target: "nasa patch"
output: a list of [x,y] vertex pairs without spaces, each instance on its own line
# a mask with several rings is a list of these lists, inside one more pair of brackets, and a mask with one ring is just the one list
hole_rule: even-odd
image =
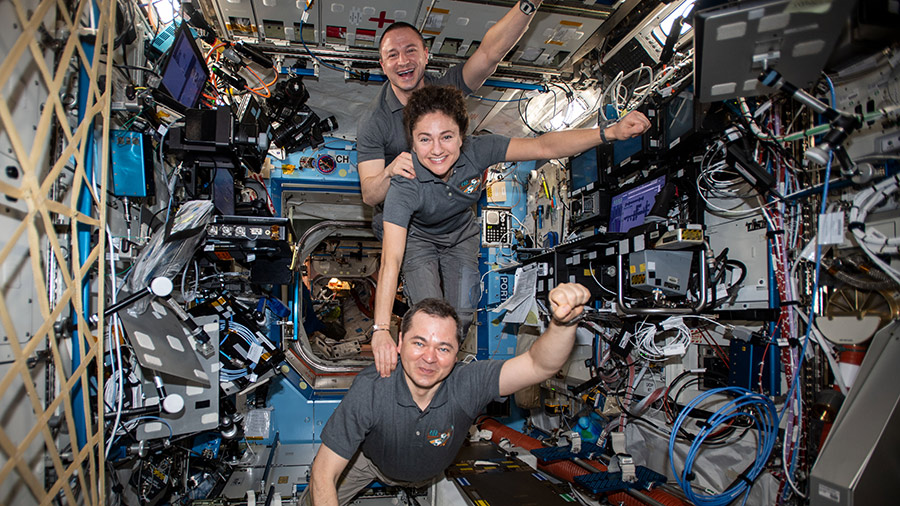
[[479,190],[481,181],[481,177],[473,177],[468,180],[464,181],[459,184],[459,189],[463,192],[467,194],[471,194]]
[[444,432],[434,429],[430,430],[427,437],[429,443],[433,446],[438,447],[442,447],[446,445],[449,441],[452,436],[453,430],[453,425],[448,430]]

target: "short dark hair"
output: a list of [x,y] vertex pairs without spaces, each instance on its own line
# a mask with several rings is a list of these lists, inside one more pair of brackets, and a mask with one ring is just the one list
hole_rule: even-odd
[[424,37],[418,29],[413,25],[409,23],[401,21],[397,21],[388,26],[382,34],[378,44],[379,56],[381,49],[383,40],[388,33],[395,30],[406,28],[413,30],[418,36],[421,41],[423,46],[427,49]]
[[416,124],[421,117],[432,112],[440,112],[445,114],[457,123],[461,138],[464,139],[468,128],[468,114],[463,93],[457,88],[450,86],[441,86],[428,85],[414,91],[403,109],[404,123],[408,145],[413,146],[412,132]]
[[412,324],[413,317],[417,314],[421,313],[438,318],[452,318],[456,328],[456,337],[458,346],[461,345],[460,324],[459,318],[455,309],[450,303],[442,299],[434,298],[426,298],[415,304],[406,312],[401,322],[400,331],[403,335],[407,334]]

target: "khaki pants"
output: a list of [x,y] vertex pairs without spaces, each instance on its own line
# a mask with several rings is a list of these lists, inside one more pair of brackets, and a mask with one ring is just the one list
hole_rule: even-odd
[[[349,504],[356,495],[373,481],[376,480],[386,485],[419,488],[427,487],[439,480],[442,476],[437,476],[431,479],[419,482],[404,482],[391,479],[384,475],[360,450],[352,458],[338,480],[337,489],[338,503],[342,506]],[[310,489],[308,485],[300,497],[300,506],[311,506]]]

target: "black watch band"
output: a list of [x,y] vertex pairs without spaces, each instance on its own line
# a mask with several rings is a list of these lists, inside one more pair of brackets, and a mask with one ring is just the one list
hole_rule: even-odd
[[519,0],[519,7],[522,12],[526,15],[532,15],[536,11],[536,7],[534,3],[530,0]]

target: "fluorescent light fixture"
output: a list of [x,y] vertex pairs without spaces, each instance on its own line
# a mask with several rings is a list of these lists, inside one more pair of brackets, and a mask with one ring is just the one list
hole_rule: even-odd
[[[682,16],[686,17],[693,8],[695,0],[685,0],[680,6],[673,11],[660,22],[659,26],[653,29],[652,34],[661,44],[665,44],[666,40],[670,33],[673,24],[676,18]],[[680,34],[683,35],[691,28],[691,25],[685,22],[682,26]]]
[[545,124],[545,129],[554,131],[563,129],[569,127],[585,113],[588,109],[586,102],[581,97],[577,97],[568,103],[567,107],[558,113]]
[[159,25],[165,25],[172,22],[180,11],[180,0],[156,0],[152,2],[152,8],[154,8],[158,18]]

